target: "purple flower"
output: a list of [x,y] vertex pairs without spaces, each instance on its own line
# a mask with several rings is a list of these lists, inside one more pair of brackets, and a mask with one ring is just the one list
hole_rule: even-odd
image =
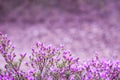
[[22,66],[21,65],[24,60],[23,60],[27,54],[20,54],[20,57],[17,63],[15,59],[16,55],[16,54],[14,51],[15,48],[14,47],[11,43],[11,41],[7,39],[7,36],[6,36],[1,33],[0,34],[0,53],[3,57],[5,61],[5,64],[4,69],[0,70],[0,80],[119,80],[120,78],[120,63],[119,59],[117,62],[116,60],[112,61],[113,60],[100,59],[98,55],[93,58],[92,60],[86,61],[85,62],[81,64],[79,63],[80,59],[78,58],[73,58],[75,57],[71,54],[69,50],[64,50],[63,46],[59,48],[56,48],[51,45],[49,45],[47,46],[42,43],[38,42],[35,45],[32,49],[32,53],[29,57],[29,61],[27,63],[25,62],[27,66],[25,66],[29,69],[23,71],[21,67],[23,67],[26,65]]

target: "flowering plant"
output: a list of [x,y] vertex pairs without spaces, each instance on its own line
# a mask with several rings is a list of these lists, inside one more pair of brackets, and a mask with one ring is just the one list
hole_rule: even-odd
[[51,45],[45,46],[43,43],[37,42],[33,48],[32,47],[32,52],[30,56],[29,57],[29,61],[26,61],[24,66],[26,66],[30,68],[27,70],[22,70],[21,67],[22,67],[21,65],[26,55],[27,54],[20,54],[20,57],[18,61],[15,60],[16,56],[15,52],[14,51],[15,48],[14,47],[11,43],[11,42],[7,37],[7,36],[0,33],[0,53],[4,59],[5,61],[4,69],[1,69],[0,72],[0,80],[120,80],[120,61],[111,61],[99,59],[99,57],[97,56],[91,60],[89,61],[87,61],[81,64],[80,61],[80,59],[78,58],[73,57],[69,50],[65,50],[63,46],[61,46],[58,48],[56,48]]

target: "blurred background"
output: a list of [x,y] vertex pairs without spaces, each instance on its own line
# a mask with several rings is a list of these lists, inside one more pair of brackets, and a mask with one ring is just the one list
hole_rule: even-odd
[[71,50],[71,52],[82,59],[87,59],[92,57],[97,53],[102,57],[113,58],[120,57],[120,5],[120,0],[0,0],[0,32],[5,33],[3,34],[8,34],[9,39],[11,39],[16,48],[16,52],[19,53],[27,52],[28,54],[32,51],[31,50],[32,47],[36,41],[44,42],[46,44],[51,44],[57,46],[61,45],[59,44],[64,44],[65,48]]

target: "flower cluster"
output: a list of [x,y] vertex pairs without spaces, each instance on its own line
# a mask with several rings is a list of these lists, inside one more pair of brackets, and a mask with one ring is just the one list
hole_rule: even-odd
[[114,61],[103,59],[99,59],[97,55],[95,58],[90,61],[87,61],[87,62],[83,64],[84,73],[83,77],[84,75],[83,80],[120,80],[120,61]]
[[21,70],[21,65],[26,55],[27,54],[20,54],[20,57],[18,61],[15,60],[16,56],[15,52],[14,51],[14,47],[11,43],[10,40],[7,39],[7,36],[0,33],[0,53],[3,57],[6,63],[4,66],[4,69],[1,69],[0,72],[0,80],[120,80],[120,61],[114,61],[99,59],[97,55],[93,60],[87,61],[81,64],[80,61],[80,59],[78,58],[73,57],[69,50],[65,50],[63,46],[61,46],[58,48],[56,48],[51,45],[45,46],[43,43],[37,42],[33,48],[32,47],[32,52],[30,56],[29,57],[29,61],[26,61],[24,66],[26,66],[30,68],[27,70]]

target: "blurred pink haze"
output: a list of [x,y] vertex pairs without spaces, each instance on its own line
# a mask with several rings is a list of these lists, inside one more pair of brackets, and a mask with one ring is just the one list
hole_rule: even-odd
[[85,59],[93,57],[95,53],[99,53],[100,56],[104,57],[113,58],[113,56],[118,56],[119,59],[120,49],[120,19],[120,4],[119,6],[120,1],[118,0],[115,1],[111,0],[104,0],[98,1],[100,0],[94,0],[88,3],[83,0],[84,1],[76,0],[77,1],[71,0],[55,0],[49,0],[51,1],[45,0],[36,0],[32,2],[26,2],[29,0],[18,0],[8,1],[10,2],[0,0],[0,28],[0,32],[3,32],[4,34],[8,34],[9,39],[11,39],[13,43],[16,47],[16,52],[19,53],[27,52],[28,54],[31,53],[31,49],[35,42],[38,41],[43,42],[46,44],[51,44],[57,46],[61,45],[59,44],[64,44],[65,48],[71,50],[71,52],[77,56],[80,56],[81,59]]

